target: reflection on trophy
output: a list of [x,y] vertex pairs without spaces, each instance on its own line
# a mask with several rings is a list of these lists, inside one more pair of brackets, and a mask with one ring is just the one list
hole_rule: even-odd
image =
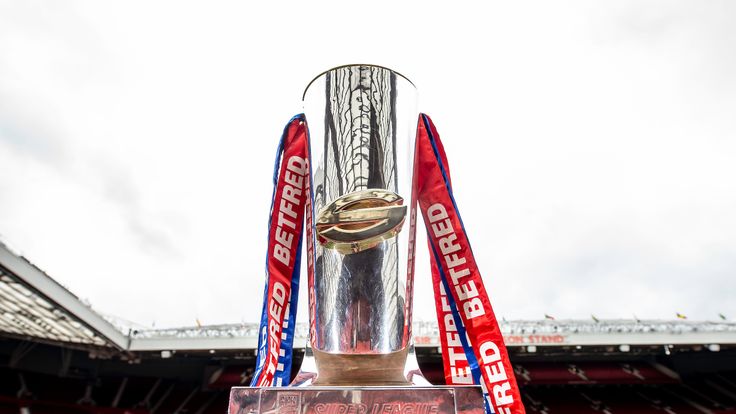
[[393,71],[377,66],[346,66],[322,73],[307,88],[304,95],[305,114],[310,131],[312,161],[315,251],[314,283],[315,335],[311,340],[317,367],[316,385],[387,385],[410,384],[403,372],[411,337],[411,272],[410,243],[413,239],[414,218],[407,218],[407,204],[410,204],[417,116],[415,88],[410,81]]
[[415,147],[418,114],[415,87],[407,78],[387,68],[369,65],[352,65],[332,69],[317,76],[308,86],[302,96],[309,135],[310,204],[307,208],[307,254],[313,267],[310,290],[310,339],[300,371],[288,388],[235,387],[231,393],[230,412],[349,413],[378,414],[386,410],[419,414],[445,412],[482,413],[483,399],[478,386],[432,386],[422,377],[413,352],[411,338],[414,240],[416,215],[415,172]]

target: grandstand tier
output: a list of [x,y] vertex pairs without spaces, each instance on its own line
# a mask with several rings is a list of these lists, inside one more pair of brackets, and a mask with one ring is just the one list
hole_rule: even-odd
[[[168,329],[131,329],[99,314],[27,260],[0,243],[0,413],[37,414],[83,414],[226,413],[229,387],[249,383],[254,369],[258,327],[254,324],[223,325]],[[565,321],[544,320],[540,321],[503,321],[501,325],[528,412],[545,413],[736,413],[736,324],[730,322],[621,320]],[[434,322],[415,322],[414,331],[417,356],[424,375],[436,385],[444,382],[437,327]],[[306,325],[297,325],[293,366],[299,367],[306,342]]]
[[[255,362],[253,350],[231,351],[181,351],[173,352],[149,351],[136,353],[134,358],[121,354],[101,354],[92,349],[71,348],[15,338],[5,337],[0,343],[0,413],[108,413],[112,414],[193,413],[225,413],[230,387],[249,383]],[[716,413],[736,412],[736,348],[726,348],[716,352],[686,348],[673,348],[668,355],[661,349],[652,348],[645,352],[608,354],[598,348],[571,349],[548,347],[533,353],[513,351],[512,360],[528,412],[553,413]],[[426,377],[435,384],[444,383],[441,356],[435,347],[417,348],[419,363]],[[303,351],[295,352],[295,366],[299,365]]]

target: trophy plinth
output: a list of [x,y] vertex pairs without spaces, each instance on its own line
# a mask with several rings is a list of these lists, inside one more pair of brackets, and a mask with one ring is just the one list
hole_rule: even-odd
[[275,414],[483,414],[482,396],[480,387],[471,386],[403,387],[322,387],[314,386],[305,388],[270,388],[236,387],[232,388],[230,397],[229,414],[248,414],[252,413]]

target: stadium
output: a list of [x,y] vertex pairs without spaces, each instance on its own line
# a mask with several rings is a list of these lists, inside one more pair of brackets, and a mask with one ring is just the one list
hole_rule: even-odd
[[[46,413],[157,414],[205,414],[226,412],[230,387],[248,384],[254,371],[257,324],[199,326],[174,329],[132,329],[100,315],[27,259],[0,244],[0,360],[3,365],[0,386],[0,413],[42,414]],[[545,413],[736,413],[736,324],[724,320],[715,322],[679,320],[546,320],[538,321],[503,321],[501,325],[528,412]],[[424,375],[434,384],[444,383],[437,327],[434,323],[421,322],[414,325],[414,340],[417,356]],[[298,324],[294,360],[297,368],[303,355],[308,327]]]

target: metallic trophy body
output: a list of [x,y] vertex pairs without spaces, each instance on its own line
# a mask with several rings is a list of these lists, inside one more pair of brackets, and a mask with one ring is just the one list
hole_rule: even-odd
[[[412,349],[411,339],[415,198],[413,193],[415,141],[418,116],[415,87],[408,79],[390,69],[371,65],[351,65],[331,69],[317,76],[305,90],[303,101],[310,137],[313,227],[311,233],[314,249],[314,294],[310,295],[311,339],[300,372],[289,388],[235,387],[231,393],[230,412],[342,413],[347,412],[370,414],[387,406],[406,407],[413,413],[459,412],[477,414],[483,411],[480,387],[433,387],[421,376]],[[355,406],[343,411],[345,404]]]
[[[388,385],[409,384],[403,373],[411,334],[411,250],[409,246],[414,227],[407,210],[412,198],[412,179],[417,116],[416,90],[411,82],[391,70],[377,66],[357,65],[336,68],[321,74],[307,88],[304,95],[304,109],[310,132],[315,220],[315,335],[311,339],[318,370],[316,384],[373,384]],[[334,372],[334,366],[365,364],[355,372],[361,378]],[[348,207],[335,212],[343,200]],[[388,368],[383,373],[377,372],[380,367]],[[369,376],[365,370],[373,367]]]

